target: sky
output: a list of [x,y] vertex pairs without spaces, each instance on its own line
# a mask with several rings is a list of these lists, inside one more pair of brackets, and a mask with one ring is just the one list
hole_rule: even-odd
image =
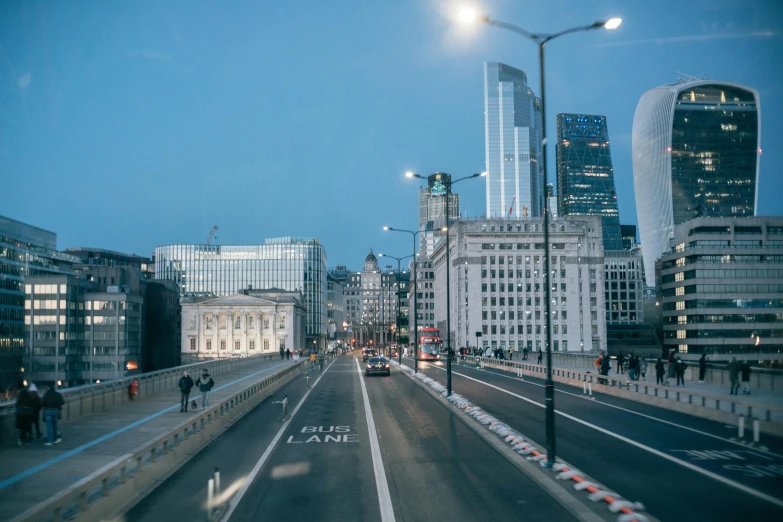
[[[214,244],[257,244],[270,237],[295,236],[318,237],[326,250],[330,268],[340,263],[359,271],[369,249],[401,257],[412,251],[410,235],[382,231],[383,226],[416,229],[419,184],[402,176],[407,169],[426,175],[440,170],[458,177],[484,171],[483,61],[500,61],[526,71],[535,94],[539,86],[537,46],[517,35],[485,25],[458,26],[455,15],[465,4],[492,17],[542,34],[617,16],[625,21],[616,31],[597,30],[566,36],[547,45],[547,125],[552,137],[557,112],[604,114],[608,120],[621,223],[636,224],[630,135],[636,103],[646,90],[689,76],[734,82],[756,88],[760,94],[762,141],[758,214],[783,216],[783,0],[546,0],[359,0],[271,0],[127,2],[112,1],[30,2],[10,0],[0,6],[0,214],[56,232],[59,248],[89,246],[149,256],[157,245],[205,242],[213,224],[219,227]],[[485,181],[481,178],[456,185],[465,215],[479,216],[485,212]],[[549,181],[554,182],[554,148],[549,146]]]

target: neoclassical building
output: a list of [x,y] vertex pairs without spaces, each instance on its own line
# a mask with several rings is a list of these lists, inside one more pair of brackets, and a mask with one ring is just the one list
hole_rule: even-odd
[[282,349],[300,350],[305,348],[305,330],[306,312],[300,293],[273,289],[269,290],[246,290],[242,293],[216,298],[182,298],[182,339],[181,343],[182,360],[211,359],[274,353]]

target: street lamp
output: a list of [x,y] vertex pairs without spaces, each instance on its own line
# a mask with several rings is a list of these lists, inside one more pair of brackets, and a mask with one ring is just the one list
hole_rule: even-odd
[[[544,49],[547,42],[564,35],[577,32],[599,29],[615,30],[622,24],[622,18],[614,18],[604,21],[597,21],[590,25],[573,27],[553,34],[532,33],[518,26],[489,18],[470,9],[463,9],[459,17],[462,23],[472,23],[479,22],[504,29],[526,37],[538,45],[539,51],[542,147],[544,188],[547,183],[547,139],[546,134]],[[551,282],[549,250],[549,199],[545,194],[544,205],[545,282],[546,311],[545,338],[547,357],[547,376],[545,385],[546,419],[546,436],[549,447],[548,452],[547,467],[553,466],[556,458],[556,451],[554,417],[554,384],[552,378],[551,327]]]
[[[444,230],[446,233],[446,242],[445,246],[446,252],[446,312],[447,330],[446,334],[447,356],[447,396],[450,396],[452,392],[452,358],[453,352],[450,342],[450,268],[450,246],[449,241],[450,231],[449,208],[451,189],[452,185],[463,180],[486,176],[487,172],[480,172],[454,180],[445,181],[445,218],[446,226]],[[414,178],[427,179],[418,174],[408,171],[404,175],[409,178]]]
[[[401,305],[400,302],[400,277],[401,271],[400,264],[402,260],[414,257],[415,254],[401,257],[398,257],[381,253],[378,257],[388,257],[396,260],[398,264],[397,279],[397,310],[395,323],[396,327],[396,333],[398,356],[398,363],[401,364],[401,350],[399,345],[400,331],[399,317]],[[383,228],[388,230],[388,226]]]
[[[413,299],[408,301],[413,303],[414,310],[412,310],[413,320],[414,342],[414,372],[418,374],[418,342],[417,319],[417,311],[415,308],[417,305],[416,294],[417,286],[417,282],[416,237],[419,233],[419,231],[415,231],[384,226],[382,230],[387,231],[410,233],[412,235],[413,243],[413,252],[411,257],[413,258],[413,280],[412,293]],[[398,360],[401,365],[401,355],[399,355]],[[409,304],[409,309],[412,307]]]

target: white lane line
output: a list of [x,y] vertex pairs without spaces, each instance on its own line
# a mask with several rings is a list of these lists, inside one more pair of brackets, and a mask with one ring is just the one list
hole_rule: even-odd
[[[715,439],[741,447],[747,450],[750,447],[738,441],[730,439],[668,421],[646,414],[638,412],[596,399],[590,402],[599,404],[656,421],[665,424]],[[542,388],[546,386],[531,381],[490,371],[476,369],[476,371],[481,371],[491,375],[508,379],[518,382],[521,382]],[[767,454],[779,458],[783,458],[783,456],[774,452],[756,447],[751,447],[753,451]],[[569,392],[556,388],[556,392],[580,398],[584,395]],[[466,375],[453,372],[461,375]],[[736,430],[736,427],[731,427]]]
[[394,522],[395,519],[381,454],[372,411],[369,400],[363,375],[361,366],[356,358],[356,366],[359,376],[368,428],[373,466],[382,522]]
[[[719,475],[645,445],[573,416],[555,409],[557,414],[600,432],[637,447],[650,453],[665,459],[730,486],[767,501],[779,507],[783,507],[783,501],[764,493]],[[458,375],[515,397],[545,409],[545,405],[522,396],[505,389],[457,372],[452,372]]]
[[227,522],[270,456],[283,434],[302,405],[311,392],[315,387],[332,364],[330,364],[315,381],[311,387],[305,393],[291,413],[289,419],[285,421],[275,436],[253,468],[250,473],[245,479],[243,485],[232,499],[225,514],[221,519],[221,522]]

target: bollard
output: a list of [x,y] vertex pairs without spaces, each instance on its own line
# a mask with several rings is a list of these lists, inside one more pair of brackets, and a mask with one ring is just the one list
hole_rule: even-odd
[[309,382],[310,378],[309,374],[307,375],[306,376],[306,380],[307,382],[306,389],[310,390],[310,384]]
[[588,384],[588,393],[591,398],[592,396],[592,384],[590,381]]
[[760,424],[758,419],[754,419],[753,422],[752,429],[753,427],[753,442],[755,443],[759,443],[760,439],[760,428],[759,424]]
[[587,393],[587,383],[585,382],[583,382],[583,395],[586,395]]
[[740,439],[744,438],[745,424],[745,419],[744,415],[739,417],[738,432],[738,436]]
[[216,467],[215,466],[213,475],[214,485],[214,494],[219,497],[221,488],[220,487],[220,472],[218,467]]
[[287,394],[282,401],[283,418],[283,422],[287,420],[288,418],[288,403]]
[[214,499],[214,479],[210,478],[208,482],[207,503],[207,509],[208,519],[211,519],[213,507]]

